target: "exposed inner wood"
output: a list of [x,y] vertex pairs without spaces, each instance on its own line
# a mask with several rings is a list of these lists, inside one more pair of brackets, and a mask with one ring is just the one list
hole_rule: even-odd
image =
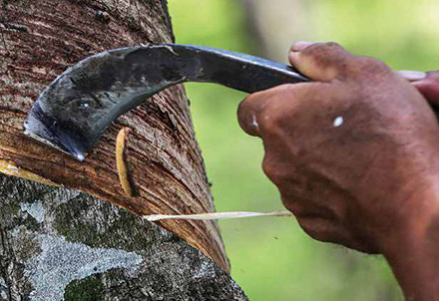
[[50,186],[56,187],[61,186],[49,180],[38,175],[21,168],[15,165],[15,163],[11,161],[4,161],[0,160],[0,173],[6,174],[7,175],[24,179],[27,179],[32,181]]
[[129,135],[132,130],[126,127],[120,130],[117,136],[116,141],[116,148],[115,152],[116,162],[120,184],[124,191],[127,196],[133,197],[137,195],[134,182],[131,176],[131,169],[130,164],[128,160],[129,155],[127,151],[128,145],[128,141]]
[[[53,182],[80,190],[122,206],[140,215],[155,214],[186,214],[212,212],[214,209],[201,155],[195,139],[186,96],[181,86],[175,86],[155,96],[136,109],[119,118],[106,133],[82,164],[60,152],[23,136],[23,123],[30,108],[39,94],[47,84],[70,65],[87,56],[108,49],[144,43],[172,42],[172,34],[169,30],[169,19],[162,20],[157,24],[151,24],[152,16],[166,14],[163,0],[144,1],[140,0],[62,1],[39,0],[29,1],[0,1],[0,160],[13,163],[17,167]],[[224,269],[228,270],[229,266],[217,225],[211,221],[168,220],[159,223],[165,228],[172,231],[211,258]],[[128,147],[129,161],[131,165],[132,177],[139,195],[131,198],[125,194],[119,183],[114,153],[117,133],[123,126],[135,129],[130,135]],[[108,18],[102,19],[99,12],[108,14]]]

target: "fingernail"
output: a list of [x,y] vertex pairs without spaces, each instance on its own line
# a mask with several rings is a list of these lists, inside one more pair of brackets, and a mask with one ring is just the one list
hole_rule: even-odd
[[397,72],[399,73],[399,74],[409,81],[417,81],[426,78],[427,74],[426,72],[409,70],[402,70]]
[[299,41],[295,43],[294,43],[291,49],[291,51],[296,52],[301,51],[311,45],[315,43],[314,42],[304,41]]

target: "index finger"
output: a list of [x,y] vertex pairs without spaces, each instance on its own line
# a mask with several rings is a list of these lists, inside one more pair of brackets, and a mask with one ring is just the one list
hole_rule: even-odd
[[275,92],[275,88],[262,91],[251,94],[244,99],[239,105],[237,113],[239,125],[247,134],[254,136],[261,136],[259,126],[258,117],[262,111],[263,111],[269,100]]

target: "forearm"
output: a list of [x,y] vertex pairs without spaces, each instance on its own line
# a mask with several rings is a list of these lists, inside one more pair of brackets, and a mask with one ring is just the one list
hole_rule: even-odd
[[439,197],[436,193],[423,198],[420,202],[420,207],[424,204],[431,204],[425,207],[429,211],[426,215],[420,211],[415,215],[416,219],[411,223],[407,223],[407,227],[401,227],[400,232],[395,235],[395,237],[389,238],[383,248],[383,253],[390,265],[403,291],[407,301],[432,301],[439,300],[439,217],[437,213],[437,205],[439,202]]

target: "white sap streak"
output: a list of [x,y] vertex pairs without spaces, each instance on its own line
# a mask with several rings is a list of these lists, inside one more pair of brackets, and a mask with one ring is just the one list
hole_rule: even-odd
[[264,213],[258,212],[229,212],[207,213],[200,214],[180,215],[167,215],[163,214],[147,215],[143,216],[143,218],[149,221],[155,221],[169,219],[199,220],[215,220],[226,219],[243,218],[268,216],[283,217],[291,217],[292,213],[288,211],[277,211],[273,212]]

